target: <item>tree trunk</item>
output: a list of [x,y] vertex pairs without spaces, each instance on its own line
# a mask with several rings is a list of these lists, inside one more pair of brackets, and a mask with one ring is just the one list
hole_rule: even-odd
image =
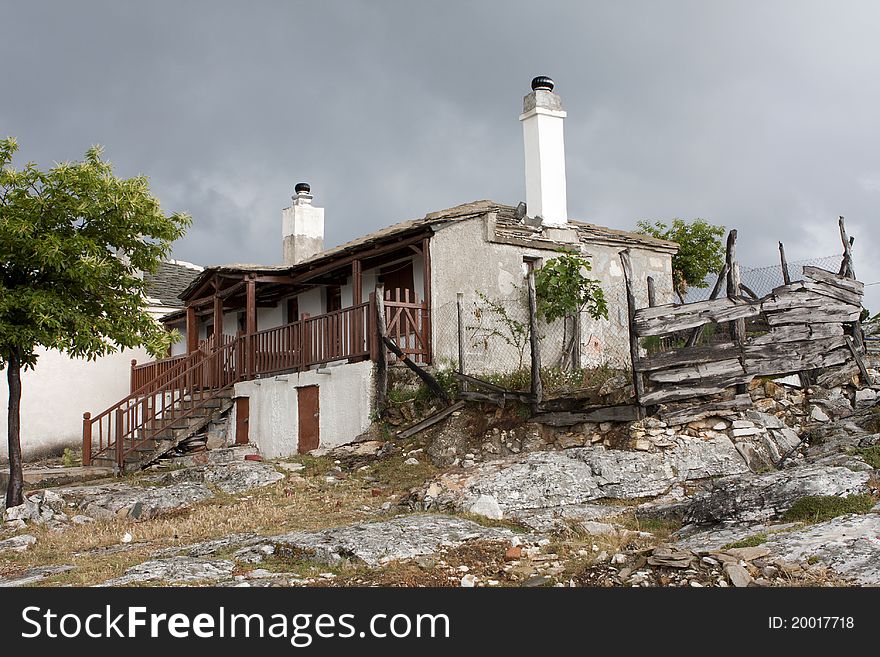
[[9,508],[23,504],[23,482],[20,437],[20,415],[21,381],[20,376],[21,362],[18,350],[13,350],[7,357],[7,374],[9,393],[8,416],[8,448],[10,475],[6,496],[6,507]]

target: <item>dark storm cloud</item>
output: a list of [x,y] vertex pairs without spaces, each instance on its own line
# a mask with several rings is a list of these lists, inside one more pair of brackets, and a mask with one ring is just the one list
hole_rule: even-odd
[[[469,200],[487,198],[514,203],[524,196],[521,136],[517,115],[532,75],[552,74],[569,112],[566,131],[570,215],[625,229],[641,218],[701,217],[739,229],[743,264],[775,263],[777,238],[785,240],[791,260],[839,252],[835,217],[844,214],[856,239],[857,273],[868,282],[879,281],[877,210],[880,199],[880,84],[879,9],[875,3],[741,2],[550,3],[524,2],[2,2],[0,132],[19,138],[21,158],[43,164],[79,157],[92,142],[101,143],[121,174],[145,173],[166,208],[192,212],[195,225],[175,249],[175,257],[206,264],[228,261],[275,262],[280,259],[280,213],[298,180],[308,180],[327,213],[327,243],[335,244],[381,226]],[[867,305],[880,309],[880,286],[872,286]]]

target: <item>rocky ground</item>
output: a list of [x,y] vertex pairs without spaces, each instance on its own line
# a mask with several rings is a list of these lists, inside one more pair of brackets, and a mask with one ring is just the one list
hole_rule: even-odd
[[583,424],[559,432],[530,422],[521,409],[471,406],[421,435],[400,442],[381,432],[326,454],[267,462],[244,459],[256,450],[242,447],[213,450],[165,463],[157,469],[129,476],[29,492],[25,505],[5,510],[0,536],[0,586],[126,585],[319,586],[709,586],[880,585],[880,408],[877,388],[844,386],[806,391],[767,380],[751,386],[752,410],[711,412],[685,425],[671,425],[653,417],[631,424]]

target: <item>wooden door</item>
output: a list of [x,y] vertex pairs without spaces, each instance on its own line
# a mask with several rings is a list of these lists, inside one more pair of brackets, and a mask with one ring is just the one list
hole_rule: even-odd
[[247,444],[249,441],[249,397],[240,397],[236,399],[236,416],[235,439],[235,444]]
[[298,452],[302,454],[317,448],[320,442],[319,420],[320,416],[318,386],[305,386],[297,389],[298,411]]

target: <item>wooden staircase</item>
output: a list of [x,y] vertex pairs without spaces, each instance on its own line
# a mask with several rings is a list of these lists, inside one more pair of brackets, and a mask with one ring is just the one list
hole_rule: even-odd
[[141,469],[153,463],[160,457],[204,429],[211,422],[218,419],[231,409],[234,384],[243,379],[246,368],[235,366],[242,362],[244,351],[241,338],[228,338],[218,346],[208,345],[178,361],[95,417],[85,412],[83,422],[83,465],[112,465],[119,475],[130,469]]

